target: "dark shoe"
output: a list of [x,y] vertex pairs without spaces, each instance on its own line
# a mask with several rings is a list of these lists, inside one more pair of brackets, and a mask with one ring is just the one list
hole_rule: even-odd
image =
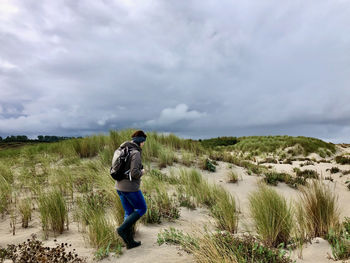
[[130,243],[128,235],[122,231],[118,228],[117,227],[116,232],[123,240],[127,247],[131,244]]
[[117,228],[117,232],[118,234],[123,240],[126,243],[127,247],[127,248],[131,248],[135,247],[135,243],[131,241],[133,241],[133,240],[132,236],[129,233],[129,229],[131,230],[132,225],[140,218],[139,212],[135,211],[131,214],[130,214],[119,228]]
[[140,246],[141,245],[141,241],[135,241],[133,237],[133,233],[132,228],[131,226],[128,230],[127,234],[128,238],[129,245],[127,245],[127,249],[129,249]]

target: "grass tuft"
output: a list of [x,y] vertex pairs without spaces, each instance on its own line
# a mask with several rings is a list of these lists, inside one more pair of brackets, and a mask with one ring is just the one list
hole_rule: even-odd
[[229,183],[237,183],[239,179],[239,177],[237,173],[231,170],[229,171],[228,172],[226,175],[228,184]]
[[339,216],[340,214],[338,204],[338,197],[328,186],[317,180],[313,180],[309,186],[301,188],[300,200],[299,204],[298,215],[299,218],[304,218],[304,226],[303,226],[309,237],[324,237],[328,233],[330,229],[335,229],[339,224]]
[[282,243],[286,246],[290,240],[291,232],[293,225],[293,212],[291,206],[287,204],[287,201],[274,190],[264,185],[260,185],[258,190],[250,194],[249,198],[251,215],[254,222],[256,231],[259,234],[266,245],[276,247]]
[[62,194],[59,190],[55,189],[47,193],[42,193],[39,197],[38,204],[42,225],[46,239],[48,236],[48,232],[50,228],[55,234],[62,234],[64,230],[65,223],[68,229],[68,211],[66,202]]
[[27,228],[31,219],[32,215],[32,202],[30,198],[25,198],[27,199],[22,199],[19,203],[18,208],[21,215],[22,222],[22,226],[23,228]]

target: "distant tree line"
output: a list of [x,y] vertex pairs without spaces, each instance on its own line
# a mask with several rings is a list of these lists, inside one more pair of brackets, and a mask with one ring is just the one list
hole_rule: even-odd
[[57,142],[63,140],[75,138],[75,137],[56,136],[41,135],[37,136],[37,139],[30,139],[25,135],[16,135],[18,136],[10,135],[12,136],[8,136],[5,138],[3,139],[0,135],[0,142]]

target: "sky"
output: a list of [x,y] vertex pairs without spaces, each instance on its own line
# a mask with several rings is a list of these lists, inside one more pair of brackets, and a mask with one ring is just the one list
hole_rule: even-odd
[[203,138],[223,136],[275,135],[310,136],[334,142],[350,142],[350,1],[346,0],[229,0],[178,0],[174,1],[154,0],[103,0],[99,1],[63,0],[0,0],[0,136],[27,134],[30,138],[38,135],[83,136],[104,132],[114,129],[135,128],[147,131],[170,132],[186,138]]

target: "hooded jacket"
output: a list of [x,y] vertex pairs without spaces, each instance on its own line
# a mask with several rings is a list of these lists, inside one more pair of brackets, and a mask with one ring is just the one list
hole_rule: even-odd
[[120,181],[116,181],[116,185],[115,186],[117,190],[127,192],[135,192],[139,190],[140,189],[140,185],[142,173],[143,165],[142,166],[141,156],[142,150],[140,146],[135,143],[131,141],[128,141],[121,144],[120,148],[128,147],[130,152],[130,155],[127,167],[130,167],[130,174],[132,181],[131,179],[131,182],[129,178],[123,179]]

